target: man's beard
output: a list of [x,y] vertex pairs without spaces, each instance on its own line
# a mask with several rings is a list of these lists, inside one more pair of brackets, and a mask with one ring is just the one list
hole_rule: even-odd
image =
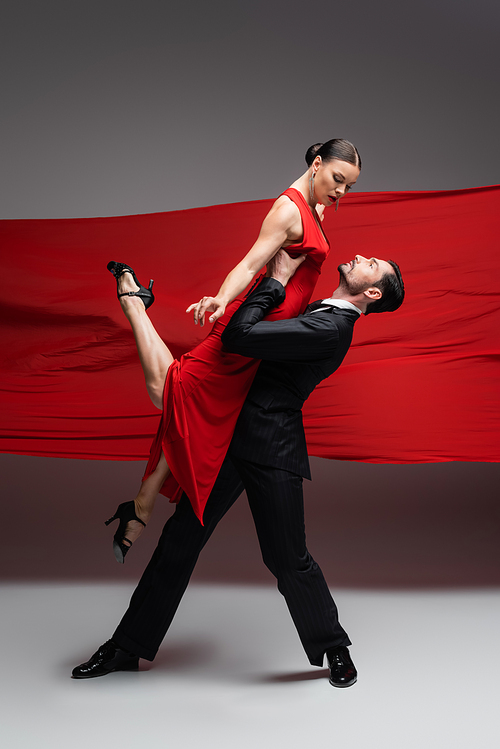
[[352,296],[355,296],[360,293],[366,290],[369,287],[364,283],[350,278],[349,275],[348,268],[346,271],[344,264],[338,265],[339,279],[339,286],[346,291]]

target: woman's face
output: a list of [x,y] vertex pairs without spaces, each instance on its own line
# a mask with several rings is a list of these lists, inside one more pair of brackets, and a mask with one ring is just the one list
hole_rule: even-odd
[[356,166],[347,162],[335,159],[325,162],[319,156],[313,162],[312,169],[315,174],[314,181],[314,189],[315,199],[327,207],[346,194],[356,182],[361,170]]

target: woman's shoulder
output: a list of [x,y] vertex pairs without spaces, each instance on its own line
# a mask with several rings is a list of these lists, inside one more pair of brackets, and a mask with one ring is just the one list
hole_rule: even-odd
[[299,212],[302,218],[308,220],[312,218],[314,222],[313,213],[314,209],[312,209],[301,190],[300,190],[292,186],[285,191],[281,195],[278,200],[282,199],[295,206],[297,211]]
[[288,197],[284,194],[282,194],[274,202],[266,218],[267,221],[271,220],[279,224],[285,228],[292,228],[297,222],[301,223],[301,213],[299,207]]
[[279,196],[278,200],[283,200],[298,206],[299,208],[303,206],[308,207],[307,201],[305,197],[301,191],[296,187],[292,185],[288,188]]
[[297,191],[290,188],[285,191],[277,198],[273,204],[273,208],[283,208],[284,210],[288,209],[290,213],[296,213],[299,209],[298,203],[299,199],[294,195]]

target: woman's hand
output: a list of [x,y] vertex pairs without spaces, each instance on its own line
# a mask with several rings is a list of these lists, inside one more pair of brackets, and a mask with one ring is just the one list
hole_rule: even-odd
[[216,296],[217,297],[203,297],[200,301],[189,306],[186,310],[187,313],[193,311],[194,323],[204,327],[205,321],[205,314],[210,312],[212,313],[209,319],[210,324],[214,322],[224,314],[226,307],[226,303]]

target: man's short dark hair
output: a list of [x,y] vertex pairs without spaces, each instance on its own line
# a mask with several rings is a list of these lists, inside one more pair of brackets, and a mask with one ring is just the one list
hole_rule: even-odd
[[389,259],[388,263],[392,266],[394,273],[388,272],[378,281],[371,285],[381,289],[382,297],[368,304],[366,308],[365,315],[390,311],[394,311],[400,307],[404,299],[405,294],[404,285],[401,272],[399,266],[393,261]]

